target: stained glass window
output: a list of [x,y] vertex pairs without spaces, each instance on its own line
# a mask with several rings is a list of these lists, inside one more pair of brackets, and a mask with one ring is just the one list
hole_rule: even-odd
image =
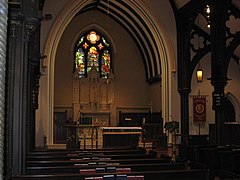
[[79,76],[79,78],[86,77],[90,70],[94,67],[96,67],[96,68],[99,73],[101,78],[107,78],[111,68],[111,51],[110,46],[106,39],[101,35],[95,31],[94,32],[93,30],[86,33],[81,37],[80,38],[76,45],[75,50],[75,68],[78,72]]

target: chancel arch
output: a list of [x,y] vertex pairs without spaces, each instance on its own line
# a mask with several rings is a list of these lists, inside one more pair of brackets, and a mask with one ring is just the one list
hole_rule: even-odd
[[[151,83],[159,81],[162,89],[160,93],[162,97],[161,104],[163,119],[167,121],[171,112],[171,98],[172,90],[171,92],[172,71],[175,69],[174,64],[175,59],[171,44],[166,34],[164,27],[162,27],[159,19],[157,20],[153,19],[141,1],[123,1],[120,7],[121,8],[134,10],[134,15],[139,14],[143,21],[139,22],[139,20],[136,26],[133,22],[137,21],[137,17],[127,19],[127,22],[120,22],[123,15],[120,11],[117,11],[115,1],[110,1],[110,12],[114,11],[108,15],[107,12],[100,4],[98,11],[108,16],[121,25],[127,27],[127,32],[138,42],[137,46],[139,49],[141,54],[145,57],[144,53],[152,54],[150,59],[143,58],[143,64],[151,64],[149,67],[155,64],[153,69],[148,69],[145,65],[145,77],[147,82]],[[44,99],[40,98],[40,106],[37,121],[39,122],[45,121],[47,125],[45,129],[42,133],[47,136],[47,144],[49,145],[53,144],[53,131],[52,133],[53,125],[54,101],[55,66],[56,54],[59,43],[65,30],[66,30],[68,25],[80,11],[87,11],[87,7],[91,5],[92,1],[76,0],[73,2],[69,3],[57,18],[51,30],[45,45],[44,48],[44,52],[47,56],[43,63],[44,71],[45,76],[41,80],[40,90],[41,92],[41,96],[45,97]],[[149,51],[141,51],[143,45],[151,47]],[[140,32],[135,30],[141,26],[149,28]],[[111,112],[116,116],[116,111]],[[147,40],[151,37],[151,41]],[[154,23],[151,21],[157,21]]]

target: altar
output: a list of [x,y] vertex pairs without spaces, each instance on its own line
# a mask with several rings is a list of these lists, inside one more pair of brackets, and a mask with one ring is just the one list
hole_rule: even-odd
[[94,149],[101,148],[118,147],[131,146],[138,146],[142,132],[142,128],[140,127],[101,127],[93,125],[81,125],[77,124],[75,125],[67,125],[67,140],[68,138],[72,142],[73,146],[72,147],[67,144],[66,148],[77,149],[86,149],[90,148]]
[[140,127],[101,127],[103,145],[103,147],[107,147],[128,146],[138,146],[139,140],[140,142],[140,137],[142,133],[142,128]]

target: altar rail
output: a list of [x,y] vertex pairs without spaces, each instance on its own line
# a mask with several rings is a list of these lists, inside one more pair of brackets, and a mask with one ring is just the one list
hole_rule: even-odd
[[[236,122],[225,122],[224,127],[223,144],[229,144],[227,145],[236,144],[240,144],[240,123]],[[216,142],[216,128],[215,124],[209,124],[209,129],[210,143],[215,144]]]

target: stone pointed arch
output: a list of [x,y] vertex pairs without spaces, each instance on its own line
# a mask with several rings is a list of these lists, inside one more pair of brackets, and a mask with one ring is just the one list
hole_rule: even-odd
[[[45,68],[45,76],[42,77],[40,81],[40,90],[39,111],[37,115],[37,120],[47,125],[46,131],[42,133],[47,136],[47,144],[49,145],[53,144],[53,118],[54,96],[54,67],[57,48],[61,37],[64,31],[69,23],[78,12],[89,4],[94,2],[87,0],[74,0],[69,2],[61,12],[52,27],[48,37],[44,46],[44,54],[48,56],[43,63],[43,67]],[[175,72],[175,60],[174,53],[171,42],[164,27],[161,23],[161,19],[154,19],[150,11],[145,4],[144,1],[138,0],[129,1],[125,0],[123,1],[130,6],[141,16],[143,21],[147,24],[150,30],[151,36],[153,36],[156,42],[155,47],[158,52],[161,58],[159,58],[155,64],[155,71],[161,72],[162,96],[162,112],[163,118],[166,122],[168,120],[171,113],[171,97],[172,93],[171,89],[172,85],[171,81],[172,77],[172,72]],[[111,3],[118,3],[115,1],[111,1]]]
[[240,113],[240,104],[236,97],[230,92],[228,92],[225,94],[225,98],[227,98],[232,104],[235,110],[236,121],[239,121]]

